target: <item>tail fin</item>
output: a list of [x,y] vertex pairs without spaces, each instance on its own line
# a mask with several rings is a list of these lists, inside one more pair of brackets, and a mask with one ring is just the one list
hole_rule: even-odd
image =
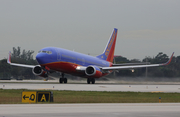
[[114,54],[115,47],[117,34],[118,29],[114,28],[114,29],[110,38],[103,53],[95,57],[111,62],[113,62]]

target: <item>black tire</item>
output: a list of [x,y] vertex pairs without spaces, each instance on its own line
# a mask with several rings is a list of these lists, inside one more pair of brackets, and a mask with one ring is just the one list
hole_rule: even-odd
[[87,78],[87,84],[90,84],[90,80],[91,82],[90,78]]
[[67,83],[67,78],[64,78],[64,83]]
[[63,78],[60,78],[59,81],[59,83],[63,83]]
[[91,80],[92,84],[95,84],[95,79],[93,77]]

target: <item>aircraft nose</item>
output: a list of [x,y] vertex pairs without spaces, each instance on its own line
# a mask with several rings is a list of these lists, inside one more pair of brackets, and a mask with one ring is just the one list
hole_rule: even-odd
[[40,53],[36,55],[36,59],[39,64],[43,64],[43,58],[44,58],[42,54],[40,54]]

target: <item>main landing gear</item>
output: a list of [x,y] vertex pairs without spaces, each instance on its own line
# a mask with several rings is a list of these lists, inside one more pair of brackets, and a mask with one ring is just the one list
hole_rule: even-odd
[[92,81],[92,84],[95,84],[95,78],[87,78],[87,84],[90,84]]
[[67,78],[64,77],[64,73],[61,74],[61,76],[63,77],[59,78],[59,83],[64,83],[62,82],[67,83]]

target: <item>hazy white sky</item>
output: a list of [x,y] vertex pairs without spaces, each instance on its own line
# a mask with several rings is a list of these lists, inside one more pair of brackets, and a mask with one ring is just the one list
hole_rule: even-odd
[[53,46],[68,49],[87,54],[97,55],[102,53],[114,27],[118,29],[118,33],[115,54],[117,55],[121,55],[130,59],[136,58],[137,59],[142,59],[146,56],[156,56],[159,52],[163,52],[169,56],[175,51],[175,56],[180,56],[180,0],[0,0],[0,41],[1,39],[0,48],[0,59],[6,58],[9,51],[12,51],[12,47],[20,46],[22,49],[35,51],[34,58],[40,49],[49,46]]

